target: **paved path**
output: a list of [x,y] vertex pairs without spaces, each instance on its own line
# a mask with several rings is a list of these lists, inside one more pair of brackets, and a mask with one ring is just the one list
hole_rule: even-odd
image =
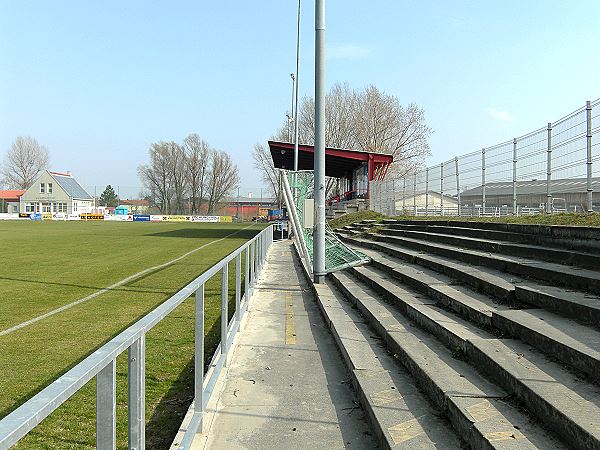
[[316,302],[288,241],[274,243],[255,293],[247,323],[236,349],[231,358],[223,392],[219,400],[216,413],[208,425],[208,443],[204,438],[197,448],[224,449],[258,448],[289,449],[377,448],[375,438],[371,434],[362,410],[358,403],[340,355],[319,311]]

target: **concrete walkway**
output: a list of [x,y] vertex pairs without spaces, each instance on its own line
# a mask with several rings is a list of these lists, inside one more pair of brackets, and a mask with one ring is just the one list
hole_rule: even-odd
[[331,335],[327,328],[289,241],[284,241],[273,244],[252,302],[249,316],[224,378],[224,388],[212,415],[206,418],[204,439],[197,442],[196,448],[225,449],[290,449],[377,448],[376,441],[359,406],[347,372]]

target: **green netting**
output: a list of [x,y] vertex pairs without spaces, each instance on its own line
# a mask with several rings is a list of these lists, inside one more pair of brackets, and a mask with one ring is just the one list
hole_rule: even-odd
[[[352,249],[338,239],[334,231],[326,224],[325,235],[325,268],[327,272],[330,272],[357,265],[368,261],[368,257],[361,253]],[[313,171],[300,171],[298,172],[289,172],[287,175],[291,190],[294,197],[294,206],[296,209],[300,226],[303,222],[303,214],[302,207],[304,200],[313,197],[314,175]],[[313,259],[313,228],[302,229],[311,264]]]

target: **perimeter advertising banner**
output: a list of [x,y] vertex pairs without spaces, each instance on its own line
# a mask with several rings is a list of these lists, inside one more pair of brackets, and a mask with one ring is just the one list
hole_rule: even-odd
[[133,221],[136,222],[150,222],[150,215],[133,215]]
[[102,214],[83,213],[79,215],[81,220],[96,221],[103,221],[104,219],[104,215]]
[[183,222],[188,221],[188,218],[186,216],[178,215],[163,215],[162,217],[162,221],[173,222]]
[[220,216],[190,216],[189,215],[188,220],[192,222],[213,223],[220,222]]

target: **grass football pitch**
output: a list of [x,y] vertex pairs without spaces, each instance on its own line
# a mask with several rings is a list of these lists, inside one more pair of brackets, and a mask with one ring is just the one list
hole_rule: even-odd
[[[235,224],[155,223],[53,222],[1,221],[0,226],[1,257],[0,264],[0,418],[5,416],[99,347],[160,304],[196,277],[256,234],[264,225]],[[194,302],[191,297],[146,335],[146,398],[147,448],[168,448],[192,399],[193,389]],[[18,444],[15,448],[95,448],[95,384],[92,380]],[[205,286],[206,303],[205,324],[207,361],[220,340],[220,275],[216,275]],[[126,352],[117,359],[117,436],[119,448],[127,448],[127,361]],[[63,311],[19,328],[21,324],[90,295],[142,271],[165,263],[216,240],[221,240],[196,251],[170,265],[150,271],[97,296]],[[233,261],[229,269],[230,303],[233,307],[235,265]]]

